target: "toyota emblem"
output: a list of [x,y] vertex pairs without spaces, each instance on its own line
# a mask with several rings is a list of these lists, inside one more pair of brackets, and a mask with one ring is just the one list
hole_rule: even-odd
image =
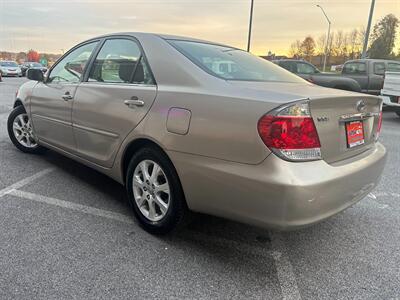
[[366,102],[363,100],[359,100],[356,105],[356,109],[360,112],[364,111],[366,106]]

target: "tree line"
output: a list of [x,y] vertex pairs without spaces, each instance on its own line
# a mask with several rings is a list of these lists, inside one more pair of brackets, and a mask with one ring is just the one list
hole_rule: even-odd
[[[350,31],[339,30],[331,33],[328,42],[326,34],[320,36],[315,38],[310,35],[306,36],[303,40],[297,40],[290,45],[289,56],[300,59],[304,59],[318,65],[322,64],[323,59],[326,48],[327,52],[327,64],[340,64],[350,59],[356,59],[361,57],[364,41],[366,36],[366,32],[365,28],[357,28]],[[400,59],[400,49],[395,49],[395,43],[397,35],[397,31],[399,24],[399,20],[394,14],[389,14],[380,19],[374,26],[370,39],[367,53],[367,57],[371,58],[392,59]]]
[[48,62],[51,63],[55,62],[55,61],[61,56],[57,54],[39,53],[32,49],[24,53],[23,51],[17,53],[4,51],[0,51],[0,60],[12,60],[17,62],[18,63],[29,62],[38,62],[43,59]]

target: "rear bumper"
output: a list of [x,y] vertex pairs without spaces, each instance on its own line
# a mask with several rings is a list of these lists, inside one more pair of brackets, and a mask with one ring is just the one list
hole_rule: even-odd
[[258,165],[247,165],[173,152],[169,154],[178,171],[189,208],[195,211],[215,215],[266,228],[274,228],[285,230],[300,228],[323,220],[342,211],[365,197],[377,184],[383,171],[386,158],[386,149],[378,142],[375,147],[357,156],[335,165],[330,165],[323,161],[296,163],[284,161],[272,154],[262,163]]

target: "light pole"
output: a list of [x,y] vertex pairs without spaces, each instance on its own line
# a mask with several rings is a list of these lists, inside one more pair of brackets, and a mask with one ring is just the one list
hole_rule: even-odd
[[328,50],[328,44],[330,40],[330,36],[331,22],[324,10],[322,6],[318,5],[316,6],[319,7],[323,13],[328,23],[328,31],[326,40],[325,49],[324,62],[323,67],[323,71],[325,71],[326,67],[327,56]]
[[251,36],[252,27],[253,11],[254,4],[254,0],[251,0],[250,16],[249,21],[249,30],[248,35],[247,52],[251,51],[250,50]]
[[365,35],[364,43],[363,47],[362,58],[366,58],[367,54],[368,41],[369,39],[370,31],[372,20],[374,9],[375,4],[375,0],[372,0],[370,9],[368,23]]

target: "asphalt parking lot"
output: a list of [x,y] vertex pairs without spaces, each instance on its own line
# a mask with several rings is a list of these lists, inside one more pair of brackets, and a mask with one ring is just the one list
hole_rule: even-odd
[[0,299],[161,299],[170,298],[221,299],[236,298],[261,299],[400,299],[400,134],[400,118],[392,113],[385,113],[381,140],[390,153],[381,183],[374,192],[350,209],[324,222],[309,228],[289,233],[268,232],[260,229],[212,217],[197,216],[187,229],[177,234],[161,238],[147,234],[135,222],[125,200],[123,187],[99,173],[50,151],[44,155],[36,156],[21,153],[9,142],[5,123],[12,106],[16,89],[26,80],[19,78],[5,78],[0,85]]

